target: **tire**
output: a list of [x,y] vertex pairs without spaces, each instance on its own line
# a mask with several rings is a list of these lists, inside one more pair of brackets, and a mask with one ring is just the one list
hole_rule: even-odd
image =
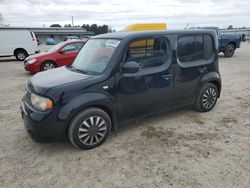
[[24,61],[25,59],[28,55],[26,51],[21,49],[19,51],[18,49],[15,53],[15,56],[18,61]]
[[46,71],[57,67],[55,63],[52,61],[44,61],[46,62],[42,63],[41,67],[41,71]]
[[201,112],[207,112],[213,109],[216,104],[219,94],[217,87],[213,84],[212,83],[208,83],[204,85],[203,85],[199,91],[199,92],[196,103],[196,110],[200,111]]
[[96,147],[102,144],[107,138],[110,133],[111,129],[111,120],[108,114],[104,111],[98,108],[89,108],[87,109],[82,111],[75,116],[71,122],[68,129],[68,138],[74,147],[75,147],[79,149],[91,149]]
[[231,44],[227,45],[227,48],[225,52],[224,51],[224,56],[227,58],[229,58],[233,56],[235,51],[235,46]]

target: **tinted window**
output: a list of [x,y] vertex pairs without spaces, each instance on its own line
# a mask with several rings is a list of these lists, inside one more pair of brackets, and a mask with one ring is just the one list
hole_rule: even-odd
[[204,47],[203,40],[203,36],[197,36],[195,37],[195,41],[196,55],[195,60],[202,60],[204,57]]
[[184,62],[195,61],[196,57],[195,52],[195,36],[183,36],[185,37],[180,37],[178,40],[178,46],[177,50],[178,56],[179,61]]
[[150,68],[160,66],[164,63],[168,54],[168,46],[167,41],[163,38],[154,38],[156,39],[151,39],[139,40],[132,42],[129,46],[125,56],[125,60],[126,62],[133,61],[137,62],[140,66],[141,69]]
[[204,35],[204,51],[206,52],[205,55],[205,60],[207,60],[211,58],[212,57],[214,52],[213,43],[212,37],[209,35]]
[[205,36],[200,35],[196,36],[183,36],[178,39],[178,43],[177,52],[178,58],[180,62],[187,62],[203,60],[207,60],[211,58],[214,52],[213,48],[213,44],[212,37],[209,35],[203,35]]

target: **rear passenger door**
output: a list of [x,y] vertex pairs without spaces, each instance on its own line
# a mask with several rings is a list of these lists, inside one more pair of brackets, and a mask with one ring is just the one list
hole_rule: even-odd
[[214,42],[212,36],[205,34],[195,35],[182,35],[178,37],[177,42],[176,56],[177,56],[174,73],[175,75],[175,104],[178,106],[193,103],[196,98],[199,87],[200,80],[202,76],[209,72],[213,65],[212,63],[214,60],[216,51]]

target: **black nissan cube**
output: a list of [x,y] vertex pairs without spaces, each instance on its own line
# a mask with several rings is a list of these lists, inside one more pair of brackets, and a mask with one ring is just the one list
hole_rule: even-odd
[[110,132],[141,118],[161,112],[184,106],[192,106],[199,111],[206,112],[214,108],[221,91],[221,79],[218,67],[218,40],[214,31],[206,30],[169,30],[167,31],[148,31],[111,33],[96,36],[88,40],[79,53],[72,65],[59,68],[39,73],[32,77],[27,86],[27,91],[21,102],[21,112],[25,127],[30,137],[39,142],[45,142],[67,138],[76,148],[87,149],[97,147],[105,141]]

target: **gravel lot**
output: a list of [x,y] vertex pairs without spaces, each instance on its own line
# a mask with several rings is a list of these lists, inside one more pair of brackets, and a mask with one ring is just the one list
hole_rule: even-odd
[[22,63],[10,58],[0,59],[0,94],[0,187],[12,187],[106,187],[225,187],[250,187],[250,63],[250,43],[243,43],[241,47],[232,58],[227,59],[222,56],[220,58],[220,69],[223,81],[222,95],[213,111],[206,113],[199,113],[191,109],[184,109],[169,113],[163,113],[141,121],[134,125],[123,129],[116,133],[112,133],[108,140],[100,147],[92,150],[80,151],[75,149],[68,143],[39,144],[34,142],[26,135],[19,110],[19,103],[25,91],[24,87],[31,76],[24,71]]

